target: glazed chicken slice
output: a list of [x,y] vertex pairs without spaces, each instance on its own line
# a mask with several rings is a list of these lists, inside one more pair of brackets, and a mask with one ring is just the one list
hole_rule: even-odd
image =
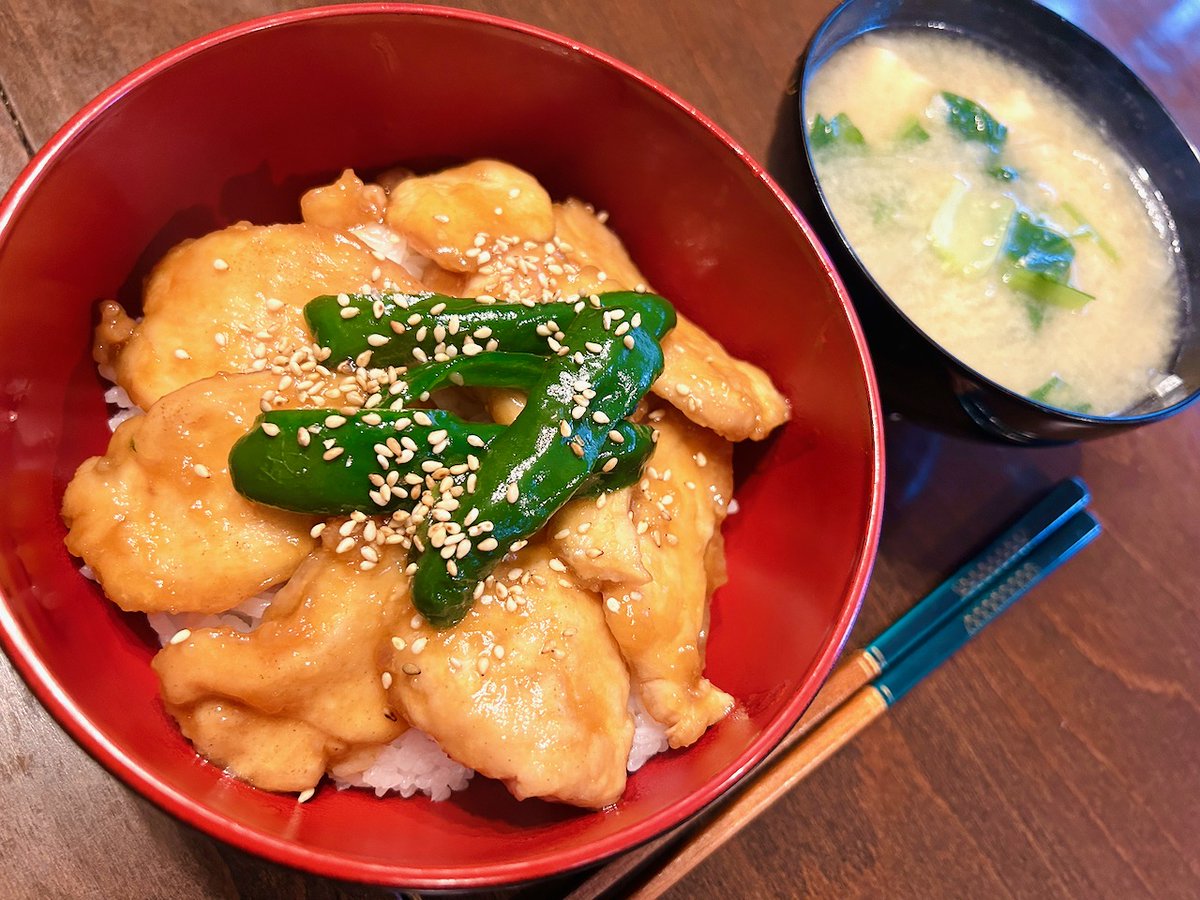
[[[768,375],[753,364],[732,357],[716,340],[681,314],[676,327],[663,339],[664,371],[651,390],[680,410],[690,419],[734,442],[746,439],[761,440],[791,416],[788,402],[774,387]],[[607,273],[607,289],[631,289],[646,282],[615,234],[596,216],[591,207],[574,199],[555,206],[557,234],[569,247],[568,254],[577,264],[594,266]]]
[[484,583],[484,592],[461,622],[449,629],[436,630],[416,616],[399,627],[387,670],[395,677],[390,692],[394,705],[412,725],[430,734],[453,759],[487,776],[501,780],[517,798],[539,797],[597,809],[617,801],[624,789],[633,725],[627,707],[629,680],[618,649],[605,626],[596,595],[579,588],[543,545],[530,545]]
[[311,223],[258,226],[241,223],[174,247],[154,269],[145,284],[142,321],[136,324],[111,300],[103,305],[96,340],[96,360],[113,368],[116,381],[127,390],[134,403],[144,408],[181,386],[219,372],[244,372],[263,368],[279,353],[288,354],[311,341],[303,319],[303,305],[318,295],[360,291],[364,287],[416,290],[420,287],[404,269],[387,259],[378,259],[361,241]]
[[288,578],[314,546],[308,531],[317,519],[250,503],[235,491],[227,468],[229,449],[250,428],[259,412],[262,393],[278,384],[275,375],[218,375],[189,385],[162,398],[145,413],[126,420],[113,435],[105,455],[84,461],[66,490],[61,513],[68,529],[65,541],[68,550],[90,566],[110,599],[128,611],[209,613],[226,610]]
[[668,401],[695,423],[713,431],[730,441],[761,440],[790,418],[790,407],[787,400],[774,386],[769,376],[762,369],[728,354],[720,344],[701,328],[683,316],[678,316],[677,326],[663,339],[664,371],[652,388],[653,393]]
[[441,268],[453,272],[476,272],[490,260],[492,241],[504,235],[537,242],[546,242],[554,235],[554,218],[550,199],[546,192],[531,175],[509,164],[493,160],[479,160],[429,175],[404,179],[391,189],[385,220],[387,225],[406,239],[416,251],[436,262]]
[[668,406],[650,416],[659,438],[643,479],[633,492],[633,510],[642,563],[652,579],[641,585],[608,586],[605,592],[605,619],[628,664],[633,681],[650,715],[667,727],[670,747],[689,746],[732,709],[733,699],[703,677],[709,598],[724,576],[720,558],[720,525],[725,517],[732,488],[731,448],[722,438],[694,424]]
[[346,169],[335,182],[311,189],[301,197],[301,212],[304,222],[337,231],[346,232],[357,226],[382,223],[388,197],[383,188],[375,184],[365,184],[352,169]]
[[[394,630],[407,586],[403,559],[389,557],[364,571],[359,553],[338,553],[326,545],[310,555],[276,596],[259,627],[248,634],[225,628],[195,630],[177,643],[170,643],[153,659],[167,707],[201,754],[256,786],[271,790],[301,791],[315,785],[329,767],[348,756],[394,741],[407,727],[390,709],[379,666],[382,651]],[[332,541],[341,540],[330,528]]]
[[593,590],[599,590],[607,583],[618,583],[627,588],[645,583],[650,577],[643,564],[634,523],[631,517],[632,489],[624,488],[604,495],[599,498],[584,498],[568,502],[548,523],[547,530],[552,548],[580,582]]

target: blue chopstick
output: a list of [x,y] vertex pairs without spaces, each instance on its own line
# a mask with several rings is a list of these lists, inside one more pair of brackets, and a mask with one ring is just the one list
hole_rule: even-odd
[[958,614],[962,607],[970,604],[975,593],[984,588],[1008,565],[1030,553],[1072,515],[1085,507],[1091,498],[1088,489],[1081,479],[1073,478],[1061,483],[988,546],[984,551],[956,572],[880,635],[863,651],[873,657],[881,671],[898,661],[930,633]]
[[880,692],[890,706],[900,699],[920,681],[1017,600],[1099,535],[1102,527],[1087,511],[1076,512],[1065,524],[1039,542],[1035,548],[1005,566],[989,580],[987,586],[973,594],[965,607],[958,609],[953,617],[926,635],[920,646],[911,649],[905,656],[872,682],[872,686]]

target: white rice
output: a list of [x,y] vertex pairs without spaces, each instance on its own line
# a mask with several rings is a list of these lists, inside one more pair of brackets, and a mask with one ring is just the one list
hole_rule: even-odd
[[[435,801],[448,799],[453,792],[465,789],[475,772],[451,759],[434,739],[424,732],[412,727],[394,741],[383,747],[372,763],[360,771],[334,768],[329,774],[339,790],[351,787],[372,789],[378,797],[395,792],[406,798],[421,792]],[[248,633],[257,628],[278,587],[251,598],[226,611],[214,614],[157,612],[146,614],[163,647],[182,630],[227,627],[239,633]],[[634,719],[635,729],[627,767],[628,773],[636,772],[653,756],[668,749],[666,727],[651,717],[635,693],[630,693],[629,710]],[[403,239],[383,226],[363,226],[352,230],[362,241],[420,277],[421,273],[413,260],[422,258],[409,253]],[[144,411],[135,406],[124,388],[114,383],[105,391],[104,398],[113,410],[107,422],[113,432],[124,421]],[[79,570],[88,579],[97,580],[91,566],[82,565]],[[100,367],[101,376],[112,383],[115,373],[106,367]],[[735,512],[733,500],[729,512]]]
[[255,596],[221,613],[209,614],[189,612],[179,613],[156,612],[147,614],[147,619],[157,635],[162,646],[166,646],[173,636],[183,630],[227,627],[239,633],[249,633],[257,627],[278,589],[276,588]]
[[635,729],[627,767],[629,773],[636,772],[652,757],[668,749],[667,729],[665,725],[652,718],[634,690],[629,698],[629,711],[634,716]]
[[384,225],[372,223],[349,228],[349,232],[363,242],[373,251],[380,254],[385,258],[401,266],[418,280],[422,279],[431,261],[415,252],[409,252],[406,239]]
[[339,791],[348,787],[371,788],[379,798],[390,792],[408,798],[419,792],[427,795],[434,801],[446,800],[452,792],[465,789],[475,772],[451,759],[434,739],[420,730],[412,728],[383,748],[373,762],[364,771],[356,772],[334,769],[330,774]]

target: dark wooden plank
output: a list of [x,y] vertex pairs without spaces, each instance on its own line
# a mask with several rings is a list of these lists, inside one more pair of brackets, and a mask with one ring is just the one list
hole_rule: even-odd
[[15,122],[4,106],[0,103],[0,184],[6,188],[15,178],[28,161],[29,157],[23,139],[16,126]]
[[[1091,483],[1107,533],[1097,545],[1031,596],[850,748],[692,874],[670,896],[888,896],[1186,897],[1200,889],[1200,843],[1194,839],[1190,801],[1200,795],[1200,670],[1193,648],[1200,617],[1197,505],[1200,498],[1200,431],[1194,411],[1161,426],[1079,447],[1038,450],[1000,448],[941,436],[903,422],[888,423],[888,508],[879,564],[853,643],[863,644],[1053,480],[1080,473]],[[249,858],[176,823],[112,780],[64,736],[4,664],[0,677],[0,894],[17,897],[74,896],[375,898],[386,892],[323,881]],[[569,34],[640,68],[701,108],[761,158],[766,158],[794,61],[830,1],[736,0],[720,4],[618,0],[602,4],[565,4],[542,0],[461,3]],[[104,2],[51,4],[14,0],[0,7],[0,82],[32,145],[39,146],[88,98],[141,62],[211,28],[294,5],[270,0],[213,0],[204,4]],[[1194,139],[1200,136],[1200,13],[1195,4],[1148,0],[1051,0],[1050,4],[1112,45],[1155,89]],[[13,128],[0,124],[0,179],[8,183],[26,158]],[[570,880],[521,895],[556,896]],[[777,173],[785,183],[795,174],[783,159]]]

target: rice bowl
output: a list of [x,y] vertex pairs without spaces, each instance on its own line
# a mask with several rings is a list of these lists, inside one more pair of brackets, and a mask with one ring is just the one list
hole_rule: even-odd
[[[0,214],[0,285],[39,292],[45,303],[6,306],[5,384],[28,383],[36,372],[38,390],[13,397],[17,418],[4,431],[7,463],[0,480],[11,500],[7,552],[0,621],[6,648],[39,697],[85,747],[140,792],[191,824],[269,858],[335,877],[422,888],[510,884],[587,864],[647,839],[715,797],[768,751],[811,699],[852,623],[875,552],[882,487],[878,404],[861,337],[840,286],[801,220],[762,172],[727,137],[668,92],[594,51],[526,26],[457,11],[365,6],[302,11],[230,29],[158,59],[97,100],[50,142],[14,187]],[[488,153],[515,159],[559,190],[583,194],[631,224],[626,239],[654,282],[737,352],[767,367],[803,414],[755,458],[742,460],[738,513],[728,530],[731,587],[716,597],[709,665],[745,709],[687,752],[652,758],[636,775],[637,791],[609,813],[563,815],[471,784],[465,805],[413,799],[398,812],[365,792],[341,792],[304,807],[250,790],[202,765],[163,714],[136,721],[120,713],[132,703],[154,709],[155,686],[146,665],[153,648],[82,579],[62,548],[53,513],[71,470],[108,440],[103,393],[88,359],[86,316],[98,296],[128,296],[146,270],[142,252],[241,218],[268,222],[295,203],[297,187],[350,161],[369,169],[398,159],[461,158]],[[433,115],[468,84],[420,74],[458,56],[530,73],[525,94],[465,127]],[[607,157],[627,159],[618,182],[605,172],[605,131],[578,117],[574,141],[544,119],[550,87],[558,97],[569,87],[578,109],[609,111],[608,121],[652,134],[657,153],[629,154],[622,143],[609,143]],[[405,129],[387,126],[398,99],[371,78],[390,40],[409,48],[410,94],[403,98]],[[347,117],[308,143],[261,110],[305,107],[315,101]],[[67,315],[80,324],[58,347],[71,366],[48,372],[22,335],[55,332]],[[341,94],[324,74],[333,70],[366,85],[356,113],[331,101]],[[121,167],[124,202],[84,190],[97,170]],[[758,297],[759,317],[730,320],[720,299],[745,293]],[[696,265],[695,243],[730,248],[719,266]],[[382,129],[368,136],[350,126],[368,105],[377,111]],[[490,127],[530,109],[544,117],[524,130]],[[162,126],[182,102],[192,111],[187,135]],[[131,150],[129,142],[146,132],[161,135],[149,156]],[[225,185],[241,177],[243,204],[230,207]],[[69,223],[57,198],[76,185]],[[654,186],[668,202],[647,208],[642,200]],[[755,649],[767,633],[778,651],[764,656]],[[672,225],[685,219],[691,236],[681,241]],[[365,33],[387,36],[362,53]],[[388,837],[398,827],[407,835],[403,847]]]

